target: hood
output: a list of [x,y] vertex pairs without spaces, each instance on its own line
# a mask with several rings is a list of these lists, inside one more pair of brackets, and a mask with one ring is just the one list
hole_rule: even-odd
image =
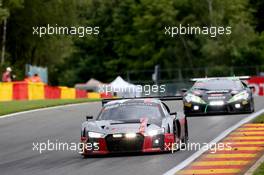
[[131,132],[136,133],[134,132],[139,132],[139,129],[141,125],[142,124],[138,122],[140,121],[128,121],[127,123],[123,121],[97,121],[98,127],[99,127],[104,130],[104,132],[108,134],[119,133],[124,133]]
[[161,128],[155,124],[151,124],[146,120],[103,120],[98,120],[100,121],[87,122],[86,126],[87,128],[87,130],[91,131],[98,132],[106,134],[123,133],[128,133],[132,132],[133,133],[137,133],[147,131],[148,128],[152,128],[150,129],[157,128]]
[[205,91],[205,93],[210,94],[222,94],[229,93],[232,91],[230,90],[212,90],[208,91]]
[[216,101],[220,100],[227,101],[231,99],[232,97],[242,91],[237,90],[227,89],[225,90],[206,90],[208,91],[204,90],[195,90],[191,91],[191,93],[202,98],[204,101],[208,103],[210,101]]

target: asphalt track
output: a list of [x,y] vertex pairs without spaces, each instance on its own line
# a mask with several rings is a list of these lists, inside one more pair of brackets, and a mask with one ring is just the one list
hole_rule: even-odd
[[[85,120],[85,116],[91,114],[95,116],[101,107],[100,103],[96,103],[82,104],[75,106],[47,110],[39,112],[33,112],[0,119],[0,174],[3,175],[31,175],[29,174],[40,175],[63,175],[67,174],[74,175],[78,174],[97,175],[140,175],[146,174],[159,175],[166,172],[193,154],[196,151],[179,151],[175,153],[157,154],[151,154],[143,155],[141,154],[133,155],[94,157],[83,159],[77,152],[71,151],[46,151],[41,154],[35,150],[33,152],[33,142],[46,142],[49,140],[54,142],[58,141],[63,142],[74,142],[78,143],[80,136],[80,123]],[[195,117],[188,118],[189,128],[190,142],[201,143],[210,142],[222,132],[238,122],[249,114],[242,115],[225,115],[217,116]],[[256,112],[264,107],[264,97],[256,97],[255,100]],[[176,111],[182,111],[182,106],[181,101],[171,102],[170,105]]]

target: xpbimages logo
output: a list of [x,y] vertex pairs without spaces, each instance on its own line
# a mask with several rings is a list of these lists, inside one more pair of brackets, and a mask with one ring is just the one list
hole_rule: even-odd
[[65,142],[57,141],[59,140],[53,141],[48,140],[45,142],[33,142],[32,145],[32,150],[35,151],[39,152],[41,154],[46,151],[70,151],[77,152],[81,154],[84,153],[84,150],[89,151],[98,151],[99,149],[99,143],[95,142],[91,143],[85,143],[79,142],[81,143],[69,142]]
[[139,94],[137,93],[144,95],[149,96],[149,95],[158,93],[163,94],[166,92],[166,85],[164,84],[160,84],[162,85],[138,85],[130,86],[118,87],[114,87],[107,85],[100,85],[99,88],[99,92],[102,93],[109,93],[113,92],[122,93],[126,92],[130,93]]
[[89,26],[81,26],[77,27],[75,26],[69,27],[63,26],[59,26],[56,24],[55,26],[51,26],[49,23],[47,26],[40,26],[32,27],[33,31],[32,35],[38,35],[36,36],[42,37],[46,35],[75,35],[81,38],[90,35],[99,35],[100,31],[98,26],[93,27]]
[[179,35],[207,35],[211,37],[212,38],[223,35],[231,35],[232,33],[232,27],[228,26],[227,27],[219,26],[202,26],[204,27],[196,26],[191,26],[188,24],[185,26],[181,24],[178,26],[167,26],[163,29],[165,29],[165,35],[172,36],[170,37],[175,37]]
[[165,143],[165,145],[164,149],[167,151],[171,151],[173,154],[176,151],[180,150],[181,151],[200,151],[198,150],[210,151],[210,153],[216,153],[217,151],[228,150],[232,150],[232,146],[230,145],[233,143],[188,143],[190,142],[186,143],[181,142],[179,143]]

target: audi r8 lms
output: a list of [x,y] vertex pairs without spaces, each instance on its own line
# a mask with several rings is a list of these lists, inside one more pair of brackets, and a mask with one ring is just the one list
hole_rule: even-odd
[[209,78],[191,79],[195,82],[191,89],[186,92],[183,96],[184,111],[186,115],[201,115],[206,114],[227,113],[249,113],[254,112],[254,103],[253,94],[250,87],[242,80],[248,79],[250,77],[220,77],[218,78]]
[[[134,152],[156,152],[169,151],[175,143],[186,143],[188,139],[187,121],[183,113],[181,116],[176,113],[171,113],[169,107],[159,99],[143,98],[136,98],[132,99],[114,100],[104,104],[102,109],[95,121],[89,121],[93,117],[88,117],[88,121],[85,121],[82,125],[81,132],[81,143],[84,143],[83,155],[85,156],[89,155],[113,153]],[[86,145],[93,146],[97,149],[88,149]]]

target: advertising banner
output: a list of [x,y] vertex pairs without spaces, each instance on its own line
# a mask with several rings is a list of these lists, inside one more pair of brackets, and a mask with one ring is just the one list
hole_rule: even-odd
[[264,76],[254,76],[252,77],[248,80],[248,82],[249,86],[253,86],[255,90],[254,89],[254,93],[255,95],[264,96]]

